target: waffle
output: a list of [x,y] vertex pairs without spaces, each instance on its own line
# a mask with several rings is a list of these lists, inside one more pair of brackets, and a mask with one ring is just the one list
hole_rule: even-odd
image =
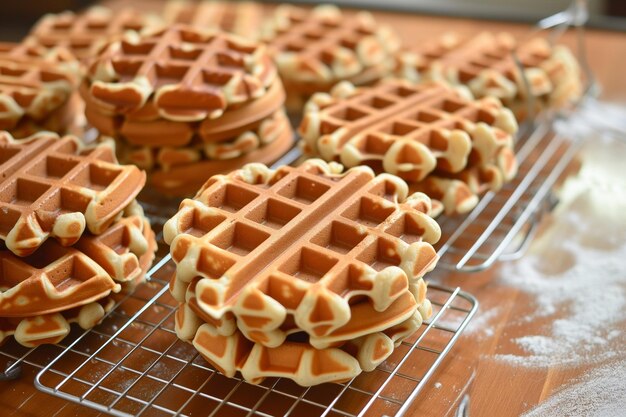
[[179,196],[193,196],[209,176],[230,172],[250,163],[256,162],[264,164],[272,164],[280,158],[294,146],[293,132],[288,124],[280,133],[276,139],[260,148],[236,158],[223,160],[209,160],[171,167],[167,170],[156,170],[151,172],[149,180],[150,185],[165,194]]
[[[351,320],[351,304],[366,298],[370,301],[369,312],[382,320],[392,303],[394,309],[403,310],[403,303],[412,304],[414,310],[424,288],[421,277],[435,266],[437,257],[431,245],[439,239],[440,229],[429,215],[431,201],[423,194],[408,195],[406,183],[390,175],[375,176],[369,168],[359,167],[340,175],[342,166],[311,159],[298,168],[284,166],[274,171],[260,164],[251,164],[226,176],[215,176],[205,184],[193,200],[183,200],[179,212],[164,226],[164,235],[177,266],[176,278],[183,286],[198,277],[195,294],[199,308],[209,316],[220,322],[226,336],[237,327],[246,338],[268,347],[280,346],[291,332],[285,326],[307,333],[312,346],[321,349],[345,339],[346,335],[335,337]],[[349,333],[354,337],[380,330],[374,325]],[[395,315],[395,323],[386,321],[384,326],[391,326],[407,319],[406,315]]]
[[181,23],[204,29],[216,29],[241,36],[252,38],[257,38],[261,22],[262,10],[257,3],[249,2],[238,2],[203,0],[199,1],[179,0],[169,0],[163,10],[164,19],[169,24]]
[[92,56],[105,41],[113,39],[129,32],[136,32],[162,24],[161,20],[153,14],[145,13],[129,8],[114,12],[103,7],[92,7],[83,13],[78,14],[68,11],[57,14],[48,14],[41,18],[33,28],[27,38],[28,42],[35,43],[47,48],[61,47],[69,49],[75,57],[82,60]]
[[[307,105],[300,128],[305,153],[318,154],[327,160],[339,160],[348,167],[366,164],[410,181],[420,181],[436,170],[452,173],[459,172],[469,165],[482,165],[490,162],[506,149],[512,149],[513,135],[517,129],[515,118],[497,99],[489,98],[471,100],[455,89],[441,83],[429,83],[418,85],[399,80],[388,80],[370,88],[356,88],[348,83],[338,84],[330,94],[322,93],[316,94]],[[515,174],[514,170],[508,170],[507,175]]]
[[111,112],[122,114],[136,111],[145,107],[149,100],[149,106],[154,106],[162,118],[175,121],[195,122],[220,117],[229,106],[240,105],[263,96],[276,78],[276,71],[269,57],[264,52],[264,46],[226,33],[204,31],[184,25],[175,25],[165,29],[146,31],[140,36],[133,36],[108,44],[89,67],[90,95],[102,107],[109,107]]
[[528,94],[524,79],[511,54],[515,51],[524,70],[530,89],[530,94],[544,106],[561,107],[581,96],[582,91],[580,70],[576,59],[565,46],[553,46],[540,37],[520,43],[507,33],[482,33],[476,36],[465,38],[449,34],[431,43],[424,43],[408,52],[400,55],[398,69],[398,74],[414,81],[421,79],[445,79],[451,82],[468,86],[476,97],[494,96],[504,101],[507,106],[525,111]]
[[264,95],[235,109],[230,109],[217,119],[208,119],[198,123],[174,121],[161,118],[157,110],[153,106],[148,105],[136,112],[131,112],[125,115],[122,119],[108,108],[100,106],[90,97],[88,84],[82,83],[80,90],[81,94],[86,102],[86,117],[91,124],[98,129],[101,134],[123,139],[131,145],[155,147],[178,147],[187,146],[193,142],[211,143],[216,142],[230,141],[247,131],[256,130],[263,122],[281,109],[285,98],[284,90],[278,78]]
[[[282,76],[287,81],[298,84],[311,84],[323,88],[328,88],[338,81],[361,77],[366,73],[375,77],[371,80],[361,80],[372,82],[391,72],[393,65],[393,57],[399,48],[399,40],[388,27],[377,24],[369,13],[345,14],[335,7],[327,5],[315,7],[312,11],[284,5],[277,8],[272,20],[263,28],[262,39],[268,42]],[[370,69],[376,69],[372,74]]]
[[202,356],[226,376],[233,377],[238,370],[246,381],[257,384],[267,377],[279,377],[288,378],[303,386],[309,386],[329,382],[341,382],[349,380],[363,371],[371,371],[389,356],[402,340],[415,332],[421,324],[421,316],[429,312],[417,313],[409,319],[382,332],[375,332],[333,347],[317,350],[305,341],[289,340],[277,347],[268,347],[249,341],[238,330],[229,336],[222,335],[213,325],[203,322],[200,311],[183,302],[176,313],[176,331],[179,338],[192,343]]
[[126,206],[132,202],[145,183],[145,174],[133,166],[121,166],[117,164],[111,142],[104,143],[92,148],[85,148],[76,137],[68,136],[61,138],[54,134],[45,132],[20,140],[13,139],[10,134],[3,132],[0,136],[0,170],[2,177],[0,184],[0,209],[3,214],[0,218],[0,236],[9,250],[20,256],[30,255],[52,235],[62,246],[69,246],[77,242],[86,227],[95,235],[104,232]]
[[156,240],[149,223],[138,204],[134,202],[125,209],[122,217],[115,222],[101,235],[86,233],[71,247],[64,247],[53,240],[46,241],[34,254],[21,258],[6,249],[0,250],[0,261],[3,273],[0,282],[3,291],[0,295],[0,317],[26,317],[59,312],[97,300],[109,294],[120,290],[120,283],[124,289],[130,289],[140,282],[152,262],[156,248]]
[[0,43],[0,130],[12,130],[27,122],[43,122],[67,103],[72,92],[76,74],[67,63],[67,51],[59,50],[46,52],[39,48],[22,44]]
[[89,329],[100,323],[106,313],[113,309],[114,301],[108,297],[104,299],[58,313],[47,314],[24,318],[11,318],[0,317],[0,345],[13,334],[18,343],[27,347],[34,347],[46,344],[57,344],[69,334],[71,324],[75,323],[85,330]]
[[76,248],[62,246],[53,239],[45,243],[36,254],[21,258],[6,250],[0,251],[0,262],[2,266],[2,276],[0,280],[3,290],[0,296],[0,317],[27,317],[58,312],[95,301],[107,296],[112,292],[118,292],[121,288],[98,263]]

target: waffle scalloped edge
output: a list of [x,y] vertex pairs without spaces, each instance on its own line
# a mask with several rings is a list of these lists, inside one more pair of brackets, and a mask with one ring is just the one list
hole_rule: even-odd
[[[452,173],[464,170],[471,154],[481,164],[504,161],[499,155],[506,149],[513,149],[513,135],[519,130],[514,114],[495,97],[490,97],[474,100],[469,92],[462,86],[457,88],[438,82],[419,86],[427,93],[429,89],[442,89],[441,93],[453,94],[461,102],[474,105],[482,111],[491,113],[493,121],[492,125],[479,121],[475,123],[464,119],[457,129],[439,129],[441,137],[447,140],[446,150],[434,149],[416,141],[402,140],[402,134],[381,156],[383,169],[387,172],[414,181],[421,181],[436,169],[438,160],[445,160]],[[304,116],[299,128],[302,139],[300,145],[305,153],[320,156],[326,160],[338,159],[348,167],[356,166],[364,162],[366,157],[353,142],[361,137],[358,132],[347,139],[345,137],[350,134],[350,125],[356,123],[349,120],[340,120],[344,124],[329,132],[324,132],[328,112],[338,106],[349,106],[352,101],[372,94],[374,101],[378,92],[384,97],[392,87],[399,89],[415,89],[415,85],[407,81],[397,80],[386,80],[373,87],[356,87],[348,82],[342,82],[333,87],[330,93],[315,93],[305,107]],[[510,180],[517,172],[508,165],[500,167],[506,181]],[[403,98],[396,97],[397,101],[392,107],[400,107],[399,111],[412,110],[408,105],[402,106]],[[403,152],[413,155],[412,159],[400,157]],[[382,121],[374,119],[371,124],[378,124]],[[337,121],[333,119],[327,122],[331,125]],[[426,97],[423,101],[427,102],[433,98]],[[426,107],[422,109],[427,113],[430,108]],[[368,125],[361,129],[367,131]]]
[[[527,94],[526,79],[532,95],[537,98],[546,97],[547,106],[559,108],[580,98],[582,89],[580,65],[570,49],[563,45],[551,46],[544,38],[534,38],[517,46],[523,50],[536,50],[550,56],[538,66],[525,68],[523,77],[516,68],[512,80],[497,70],[490,68],[486,68],[478,73],[476,77],[465,83],[476,97],[493,96],[505,101],[517,114],[526,110],[524,104]],[[398,54],[396,74],[413,82],[433,80],[445,80],[457,85],[462,84],[457,68],[444,68],[436,59],[420,71],[418,67],[424,64],[419,52],[405,51]],[[508,33],[494,34],[487,32],[478,35],[468,41],[475,41],[483,39],[491,45],[498,43],[504,45],[512,51],[516,48],[516,40]],[[460,43],[463,49],[462,39],[454,34],[445,34],[440,41],[442,48],[453,52]],[[466,59],[472,59],[471,55]]]
[[[232,334],[237,327],[249,338],[271,347],[280,345],[288,335],[280,328],[288,314],[293,314],[297,327],[309,333],[312,344],[322,348],[332,342],[332,332],[350,322],[351,310],[348,299],[359,294],[370,298],[376,311],[383,311],[407,290],[415,295],[424,274],[435,267],[437,256],[431,245],[440,238],[440,228],[429,215],[431,208],[430,199],[422,193],[408,194],[408,187],[404,181],[388,174],[375,175],[368,167],[354,168],[344,173],[341,165],[320,160],[309,160],[297,168],[283,167],[272,170],[261,164],[250,164],[226,176],[215,176],[206,183],[193,200],[187,199],[182,202],[179,212],[164,225],[164,239],[171,247],[172,256],[177,265],[176,277],[184,287],[196,277],[201,277],[196,292],[198,303],[204,312],[222,323],[220,329],[227,335]],[[360,201],[375,199],[370,204],[385,211],[388,223],[382,222],[379,229],[358,224],[355,233],[360,234],[360,241],[354,246],[364,253],[373,245],[387,245],[387,255],[377,252],[362,256],[374,256],[374,263],[380,256],[395,256],[397,264],[377,271],[364,261],[352,260],[356,264],[354,273],[360,277],[349,282],[363,282],[342,296],[321,285],[308,285],[303,281],[287,275],[279,279],[286,285],[286,278],[294,288],[280,290],[278,281],[271,296],[249,283],[234,294],[227,295],[231,287],[230,267],[237,263],[232,254],[208,241],[232,224],[224,221],[225,213],[215,207],[215,193],[227,186],[267,187],[276,184],[291,172],[300,173],[307,172],[338,180],[349,178],[343,187],[356,183]],[[407,233],[416,234],[417,238],[410,244],[395,235],[387,234],[386,229],[393,226],[408,227]],[[299,293],[300,301],[292,301],[289,309],[275,299],[286,291]],[[198,231],[187,233],[194,225],[209,226],[208,232],[198,238]],[[389,190],[391,201],[367,192],[375,189],[385,194]],[[335,210],[345,209],[342,205],[322,214],[326,217],[336,215]],[[303,253],[307,243],[303,242],[297,249]],[[378,234],[384,235],[384,239],[379,243]],[[278,269],[272,275],[283,276]],[[343,190],[339,187],[330,198]],[[212,268],[220,271],[216,276]],[[314,228],[315,233],[325,233]],[[278,260],[282,254],[275,254]],[[174,294],[182,292],[175,289]]]
[[274,49],[273,54],[281,75],[287,80],[300,82],[329,84],[357,75],[368,68],[382,65],[381,77],[391,72],[394,65],[394,57],[400,48],[400,40],[389,26],[378,24],[370,13],[360,12],[352,16],[345,15],[340,9],[333,5],[320,5],[310,11],[289,5],[281,5],[276,8],[273,16],[263,25],[260,38],[269,44],[270,50],[273,48],[272,41],[292,29],[292,16],[298,17],[299,22],[318,22],[322,32],[310,34],[315,37],[307,40],[310,45],[325,39],[325,24],[333,24],[338,28],[345,27],[349,22],[352,26],[353,34],[359,32],[361,37],[356,44],[350,47],[342,46],[339,39],[335,39],[334,50],[328,48],[320,49],[319,54],[326,53],[331,58],[312,57],[307,52],[307,46],[303,46],[303,53]]
[[427,300],[409,319],[382,331],[374,332],[332,347],[317,349],[305,342],[287,341],[276,347],[267,347],[246,339],[239,330],[228,336],[222,335],[215,326],[203,322],[186,303],[180,304],[175,317],[175,330],[180,339],[193,344],[200,354],[223,374],[232,378],[238,370],[248,383],[258,384],[268,377],[280,377],[290,379],[302,386],[310,386],[330,382],[344,382],[357,376],[363,371],[372,371],[393,353],[394,348],[415,332],[432,313],[431,305]]
[[61,312],[22,318],[0,318],[0,346],[11,334],[19,344],[30,348],[45,344],[57,344],[70,333],[71,324],[75,323],[85,330],[90,329],[99,324],[107,313],[113,309],[114,299],[106,298],[75,308]]
[[[11,149],[21,148],[25,152],[31,151],[30,159],[22,166],[10,166],[10,175],[2,180],[3,192],[14,199],[19,197],[20,175],[24,169],[33,169],[33,159],[46,162],[46,176],[39,181],[48,181],[48,163],[40,158],[49,156],[50,150],[56,143],[58,147],[71,143],[74,166],[67,172],[71,172],[79,166],[89,168],[88,177],[92,175],[91,168],[103,174],[107,169],[111,172],[117,171],[117,175],[112,179],[107,176],[108,185],[101,190],[90,188],[93,184],[90,177],[86,186],[72,186],[72,192],[80,194],[85,203],[82,210],[70,210],[66,213],[53,215],[47,207],[31,209],[27,216],[21,214],[3,238],[7,247],[14,253],[20,256],[25,256],[33,252],[49,237],[54,237],[64,246],[70,246],[77,242],[87,226],[93,234],[100,234],[109,226],[127,205],[131,203],[144,185],[146,180],[146,173],[133,166],[117,164],[113,140],[108,140],[93,146],[86,146],[75,136],[60,137],[56,134],[49,132],[40,132],[25,139],[15,139],[7,132],[0,132],[0,145],[6,145],[6,158],[1,162],[11,164],[12,159],[21,157],[20,151],[14,153]],[[45,149],[35,148],[47,139],[53,142]],[[123,188],[129,188],[117,198],[111,198],[112,191],[121,192]],[[38,201],[40,206],[45,205],[49,201],[39,201],[38,197],[29,203],[34,204]],[[47,185],[42,195],[54,190],[55,186]],[[23,185],[33,184],[33,180],[22,181]],[[1,200],[2,205],[11,205],[11,201]],[[13,194],[6,190],[12,186],[16,187]],[[95,160],[91,155],[101,153]],[[58,204],[64,204],[60,195]],[[41,185],[34,193],[41,190]],[[36,150],[28,149],[29,145]],[[2,210],[10,210],[4,206]],[[75,202],[73,206],[81,205]],[[31,200],[35,197],[28,195]]]

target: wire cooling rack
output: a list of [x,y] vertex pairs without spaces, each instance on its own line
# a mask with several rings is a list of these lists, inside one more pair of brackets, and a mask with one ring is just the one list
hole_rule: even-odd
[[36,376],[35,385],[44,392],[117,416],[190,416],[199,413],[204,416],[326,416],[403,415],[450,350],[477,309],[476,299],[463,291],[430,285],[429,295],[434,307],[433,317],[413,336],[398,347],[389,359],[372,372],[364,373],[346,384],[326,384],[305,389],[288,380],[272,378],[259,385],[251,385],[240,379],[223,377],[202,359],[192,346],[178,339],[174,330],[174,313],[178,305],[169,293],[167,284],[174,270],[172,262],[168,255],[149,272],[150,283],[125,300],[94,330],[85,332],[70,344]]
[[436,247],[441,258],[437,267],[467,272],[474,272],[486,269],[499,260],[511,260],[521,256],[528,246],[543,214],[554,206],[556,202],[551,191],[556,183],[566,172],[568,168],[576,167],[571,162],[581,146],[581,142],[574,142],[552,132],[550,120],[540,124],[530,135],[517,142],[516,153],[520,165],[517,177],[497,192],[489,192],[482,197],[477,207],[465,216],[445,217],[438,219],[442,229],[442,238]]

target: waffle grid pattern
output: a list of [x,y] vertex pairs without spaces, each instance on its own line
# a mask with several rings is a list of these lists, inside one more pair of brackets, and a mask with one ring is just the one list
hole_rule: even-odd
[[50,14],[43,17],[32,29],[27,39],[28,41],[39,44],[47,48],[64,47],[70,50],[77,58],[82,59],[89,57],[97,48],[99,43],[128,32],[138,32],[146,28],[152,27],[160,23],[159,19],[152,15],[138,12],[132,9],[124,9],[114,13],[103,7],[92,7],[84,13],[78,14],[69,11],[57,14]]
[[91,148],[86,148],[74,137],[69,136],[59,139],[56,135],[45,133],[22,140],[15,140],[6,132],[0,139],[0,159],[3,176],[0,185],[0,209],[4,213],[0,222],[0,236],[11,251],[22,256],[32,253],[50,236],[55,237],[63,246],[70,246],[78,240],[87,226],[92,233],[102,233],[133,200],[145,183],[145,174],[133,166],[121,166],[116,163],[113,147],[107,143]]
[[309,103],[300,130],[308,153],[319,154],[326,160],[339,160],[348,167],[365,163],[410,181],[420,181],[433,171],[454,173],[462,171],[469,165],[483,165],[492,161],[505,149],[511,149],[513,140],[511,135],[517,128],[514,117],[495,99],[469,100],[456,91],[442,84],[413,85],[403,81],[386,81],[375,87],[356,89],[348,84],[340,84],[331,93],[314,96]]
[[[275,70],[268,57],[263,54],[263,46],[219,32],[205,32],[182,25],[175,25],[166,29],[143,34],[140,38],[124,40],[107,45],[90,67],[91,93],[100,104],[114,106],[119,114],[142,108],[154,93],[153,103],[162,117],[178,121],[194,121],[220,117],[228,105],[239,104],[262,96],[275,78]],[[123,96],[125,102],[120,105]]]

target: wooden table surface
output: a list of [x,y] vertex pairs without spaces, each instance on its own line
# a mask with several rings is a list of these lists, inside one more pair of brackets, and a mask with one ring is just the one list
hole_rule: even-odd
[[[462,274],[438,274],[443,283],[452,286],[458,286],[476,296],[480,302],[480,309],[475,320],[483,322],[480,315],[497,307],[498,314],[488,321],[491,331],[487,332],[477,329],[463,336],[409,411],[410,416],[435,415],[452,415],[451,404],[455,404],[465,392],[471,397],[469,416],[517,416],[543,401],[571,379],[591,371],[593,364],[563,369],[549,367],[544,369],[516,367],[504,361],[493,360],[495,354],[520,353],[512,339],[527,334],[540,334],[543,324],[531,321],[520,327],[518,318],[528,314],[530,308],[536,308],[530,295],[502,284],[500,280],[501,268],[497,266],[487,271],[470,275]],[[25,367],[21,380],[0,384],[0,416],[92,416],[98,413],[39,392],[32,387],[33,369]],[[626,34],[593,30],[587,32],[587,43],[590,63],[603,88],[602,99],[610,101],[626,101],[626,83],[623,75],[626,70]],[[402,35],[408,45],[451,30],[461,33],[475,33],[483,30],[508,31],[521,35],[528,32],[527,26],[492,22],[386,13],[376,13],[381,20],[392,24]],[[589,221],[602,223],[604,216],[584,205],[572,206],[570,210],[581,210]],[[562,236],[549,236],[550,231],[560,220],[556,215],[545,220],[542,228],[556,246]],[[550,253],[552,265],[556,270],[567,268],[571,259]],[[610,163],[619,164],[621,154],[617,153]],[[570,44],[573,40],[571,34],[566,34],[564,40]],[[620,330],[626,330],[623,322]]]

